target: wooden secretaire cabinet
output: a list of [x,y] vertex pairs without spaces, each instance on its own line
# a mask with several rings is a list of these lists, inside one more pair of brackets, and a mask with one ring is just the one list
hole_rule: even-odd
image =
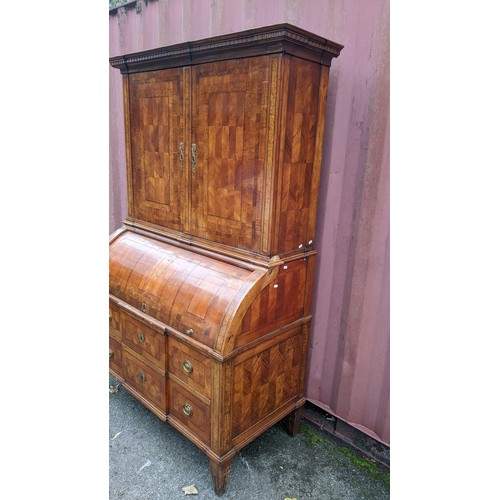
[[123,227],[110,237],[110,372],[123,386],[159,417],[169,422],[209,456],[216,493],[224,493],[231,461],[236,452],[283,417],[287,417],[290,434],[297,433],[303,403],[314,261],[314,233],[330,59],[338,56],[342,46],[292,26],[284,24],[111,58],[111,65],[121,70],[123,77],[129,213]]

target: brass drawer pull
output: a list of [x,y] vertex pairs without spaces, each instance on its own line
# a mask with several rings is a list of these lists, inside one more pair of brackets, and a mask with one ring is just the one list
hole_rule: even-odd
[[185,403],[182,408],[185,415],[189,417],[191,417],[193,413],[192,407],[187,403]]
[[189,374],[193,372],[193,368],[192,363],[188,360],[184,360],[183,364],[183,368],[185,372]]
[[186,331],[186,334],[190,336],[192,336],[194,332],[192,328],[188,328]]
[[112,349],[110,347],[109,350],[109,358],[112,358],[114,355],[114,353]]
[[112,314],[110,311],[109,316],[109,321],[111,324],[112,320]]
[[143,371],[139,372],[139,380],[143,383],[145,382],[146,378],[146,377]]
[[143,332],[138,332],[137,336],[139,341],[142,343],[144,343],[145,339],[145,336]]

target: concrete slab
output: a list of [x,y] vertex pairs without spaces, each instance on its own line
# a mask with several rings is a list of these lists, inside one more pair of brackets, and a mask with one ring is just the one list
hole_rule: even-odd
[[[117,393],[110,394],[109,417],[109,500],[172,500],[186,498],[209,500],[220,498],[227,499],[253,499],[282,500],[289,498],[300,500],[380,500],[389,498],[388,475],[378,468],[307,423],[303,423],[301,433],[294,439],[287,434],[282,424],[277,424],[238,453],[233,460],[228,487],[224,497],[217,497],[212,488],[208,458],[177,431],[159,419],[120,387]],[[192,484],[196,486],[199,495],[186,496],[181,489]],[[110,383],[117,384],[111,378]]]

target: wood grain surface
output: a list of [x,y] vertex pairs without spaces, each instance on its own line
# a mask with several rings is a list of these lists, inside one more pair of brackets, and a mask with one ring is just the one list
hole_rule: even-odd
[[255,275],[249,270],[196,254],[185,249],[178,248],[140,236],[131,232],[126,232],[110,245],[110,293],[138,309],[143,311],[182,333],[190,331],[189,336],[208,346],[213,347],[225,316],[233,309],[237,308],[238,292],[249,281],[254,282],[262,273]]
[[324,116],[328,75],[320,64],[284,55],[266,55],[128,75],[124,82],[126,130],[129,134],[129,220],[152,224],[167,235],[179,234],[267,256],[300,253],[307,248],[313,248]]
[[287,429],[293,436],[300,427],[310,324],[310,309],[315,256],[314,235],[329,64],[342,47],[287,24],[115,58],[110,63],[123,72],[129,212],[125,227],[110,237],[110,371],[131,393],[159,417],[167,421],[209,456],[215,493],[225,492],[233,455],[275,423],[287,416]]

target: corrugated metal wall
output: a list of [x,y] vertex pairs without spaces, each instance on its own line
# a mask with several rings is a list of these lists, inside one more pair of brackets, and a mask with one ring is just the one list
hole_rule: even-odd
[[[390,443],[389,408],[389,0],[319,0],[311,1],[287,0],[210,1],[190,0],[150,0],[147,4],[140,2],[141,12],[137,13],[135,7],[121,8],[110,16],[110,56],[277,23],[288,22],[345,45],[340,57],[332,63],[326,124],[316,243],[319,253],[313,302],[313,318],[307,397],[331,413],[384,443]],[[118,71],[110,69],[110,232],[119,227],[126,214],[126,186],[121,77]]]

